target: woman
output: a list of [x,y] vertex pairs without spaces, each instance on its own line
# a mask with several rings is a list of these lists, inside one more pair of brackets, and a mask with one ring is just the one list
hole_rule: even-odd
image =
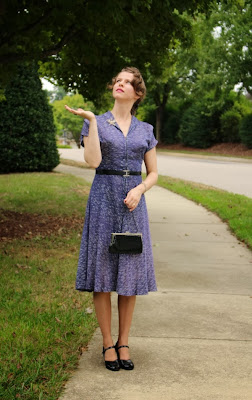
[[[148,123],[139,121],[134,115],[138,105],[144,99],[146,92],[145,84],[139,70],[133,67],[125,67],[117,76],[113,78],[110,86],[115,100],[112,110],[100,115],[96,116],[91,112],[79,108],[75,110],[65,106],[66,110],[85,118],[81,134],[81,143],[85,150],[84,156],[85,160],[91,167],[96,168],[96,173],[91,189],[87,205],[79,258],[76,285],[76,289],[82,291],[92,291],[96,314],[103,338],[103,352],[106,368],[116,372],[121,368],[132,371],[134,365],[129,356],[128,338],[136,299],[136,295],[144,295],[157,290],[154,271],[151,240],[145,199],[143,194],[157,182],[156,141],[153,132],[153,127]],[[112,232],[126,232],[141,232],[143,241],[143,252],[139,254],[112,254],[108,251]],[[116,291],[118,296],[119,330],[117,342],[114,346],[111,334],[111,291]],[[141,180],[141,167],[143,159],[146,165],[147,175],[145,181]]]

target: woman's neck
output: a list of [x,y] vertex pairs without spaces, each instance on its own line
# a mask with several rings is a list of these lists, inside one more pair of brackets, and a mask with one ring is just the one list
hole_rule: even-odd
[[118,104],[116,101],[111,111],[114,116],[116,120],[126,120],[131,119],[131,112],[132,104]]

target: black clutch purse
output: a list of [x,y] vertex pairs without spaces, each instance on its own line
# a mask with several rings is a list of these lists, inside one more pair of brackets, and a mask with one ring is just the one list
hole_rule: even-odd
[[143,246],[142,243],[142,233],[134,233],[126,232],[124,233],[112,233],[111,236],[111,242],[109,246],[109,252],[115,254],[138,254],[142,253]]
[[125,212],[123,212],[120,232],[116,233],[111,233],[111,241],[109,247],[109,253],[116,254],[138,254],[142,253],[143,249],[142,237],[142,233],[136,232],[138,233],[132,233],[128,231],[122,233],[123,223],[123,219],[126,213],[130,213],[133,218],[137,231],[139,231],[134,215],[134,211],[127,211],[127,206],[125,206]]

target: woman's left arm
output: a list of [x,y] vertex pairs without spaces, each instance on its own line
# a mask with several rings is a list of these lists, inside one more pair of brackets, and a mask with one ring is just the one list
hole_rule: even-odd
[[146,168],[147,174],[147,175],[146,179],[137,186],[129,191],[124,201],[130,211],[133,211],[137,206],[143,193],[144,193],[148,190],[154,185],[156,184],[158,177],[157,164],[156,149],[155,147],[145,153],[144,160]]

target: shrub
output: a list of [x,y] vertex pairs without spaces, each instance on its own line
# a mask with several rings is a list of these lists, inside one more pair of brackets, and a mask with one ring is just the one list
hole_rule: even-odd
[[222,141],[225,142],[240,142],[239,129],[240,122],[242,118],[241,114],[237,111],[234,109],[230,109],[222,114],[220,118],[221,124],[221,133]]
[[[179,142],[178,135],[179,128],[182,111],[181,113],[180,106],[176,105],[169,105],[164,109],[163,120],[163,124],[161,130],[161,142],[165,144],[173,144]],[[145,121],[151,124],[155,127],[156,123],[156,107],[151,106],[145,108],[145,114],[141,113],[141,117],[140,119]],[[139,114],[137,114],[137,118],[139,118]]]
[[19,64],[17,73],[7,87],[5,93],[6,99],[0,103],[0,173],[35,171],[50,171],[59,164],[59,156],[56,145],[55,130],[52,109],[48,102],[46,94],[43,90],[37,71],[37,67],[35,64],[31,65]]
[[248,148],[252,148],[252,113],[245,115],[241,122],[240,127],[239,133],[242,143],[248,147]]
[[209,147],[213,143],[216,136],[216,129],[214,125],[214,119],[211,113],[209,113],[207,108],[205,105],[197,104],[195,103],[186,110],[183,114],[179,131],[178,136],[182,143],[185,145],[198,148],[205,148]]
[[163,127],[162,132],[162,142],[166,144],[171,144],[178,143],[179,139],[178,138],[178,133],[180,125],[180,123],[181,113],[179,109],[173,106],[168,106],[165,111]]
[[155,127],[156,123],[156,107],[149,108],[145,107],[145,110],[142,106],[141,110],[139,106],[139,111],[137,111],[137,118],[141,120],[149,123]]

